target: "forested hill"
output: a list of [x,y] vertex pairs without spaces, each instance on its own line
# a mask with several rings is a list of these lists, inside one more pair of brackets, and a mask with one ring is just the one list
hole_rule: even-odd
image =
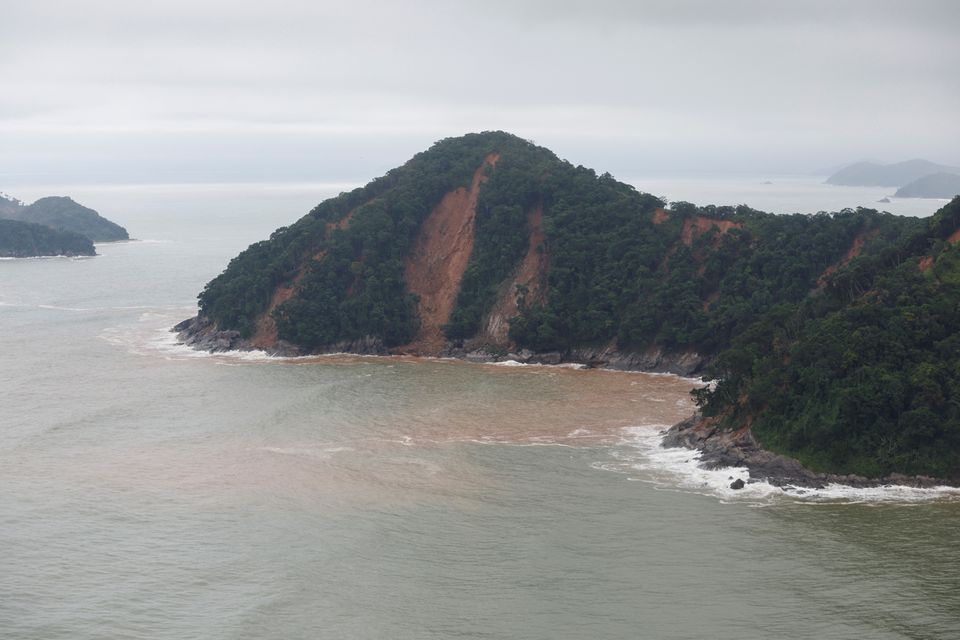
[[101,216],[94,210],[79,204],[68,197],[44,197],[27,206],[17,200],[0,196],[0,217],[18,221],[39,224],[60,231],[79,234],[95,242],[117,241],[129,239],[127,231],[121,226]]
[[950,173],[936,173],[921,177],[899,188],[894,197],[947,198],[952,198],[960,194],[960,174]]
[[[777,304],[801,300],[823,285],[823,277],[861,252],[876,253],[897,242],[919,221],[865,210],[813,215],[776,216],[745,208],[696,207],[677,202],[668,211],[664,202],[605,175],[562,161],[551,152],[508,134],[496,132],[446,139],[364,187],[323,202],[303,218],[244,251],[200,293],[200,312],[221,329],[232,329],[263,344],[280,339],[307,351],[320,351],[336,343],[372,339],[388,348],[419,347],[430,331],[440,328],[444,343],[431,342],[426,350],[486,344],[560,352],[579,346],[614,344],[623,350],[641,350],[655,344],[666,349],[715,353],[755,321],[757,314]],[[506,318],[490,317],[503,310]]]
[[[471,350],[553,352],[561,359],[614,353],[698,354],[722,380],[715,392],[701,396],[705,411],[730,426],[753,423],[762,443],[830,470],[867,470],[871,460],[882,470],[948,473],[960,447],[934,418],[946,416],[960,398],[949,386],[923,387],[960,360],[947,330],[958,315],[948,266],[956,249],[944,238],[934,241],[930,224],[950,224],[896,216],[865,209],[807,215],[773,215],[742,207],[705,207],[665,202],[605,175],[561,160],[549,151],[506,133],[492,132],[445,139],[364,187],[323,202],[304,217],[244,251],[199,296],[200,316],[189,324],[192,342],[211,348],[254,347],[300,353],[342,350],[460,356]],[[820,439],[849,424],[861,429],[823,443]],[[909,340],[948,340],[926,352]],[[884,391],[888,373],[900,381],[892,394]],[[894,312],[912,319],[907,327],[891,323]],[[932,353],[940,353],[930,369],[920,367]],[[925,454],[915,446],[926,436]]]
[[917,159],[886,165],[869,162],[860,162],[849,165],[837,171],[827,178],[826,182],[830,184],[850,186],[880,186],[901,187],[924,176],[937,173],[960,174],[960,168],[941,165],[922,159]]
[[93,243],[87,238],[75,233],[54,230],[42,225],[5,219],[0,219],[0,257],[29,257],[66,255],[64,256],[95,255]]
[[816,470],[850,472],[877,477],[893,472],[923,474],[960,480],[960,245],[960,198],[955,199],[901,242],[856,260],[827,278],[824,289],[793,304],[772,307],[732,341],[711,366],[710,375],[718,380],[715,390],[700,392],[704,414],[730,429],[750,425],[756,438],[767,448],[792,455]]

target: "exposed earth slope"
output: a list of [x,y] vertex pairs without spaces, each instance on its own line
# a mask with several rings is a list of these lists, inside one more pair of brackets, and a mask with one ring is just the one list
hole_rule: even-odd
[[[600,365],[706,374],[720,378],[715,390],[700,393],[701,410],[722,429],[751,429],[761,444],[829,471],[881,474],[895,471],[949,475],[957,470],[960,392],[951,381],[929,389],[929,379],[948,379],[960,358],[946,332],[959,318],[948,236],[935,222],[857,209],[828,214],[779,216],[748,209],[667,203],[603,174],[562,161],[551,152],[503,132],[489,132],[444,140],[364,187],[324,202],[304,217],[244,251],[199,296],[199,315],[177,327],[186,342],[208,349],[261,348],[290,355],[336,351],[514,358],[553,362],[570,359]],[[910,286],[885,295],[880,284],[907,271],[937,305],[926,305]],[[893,381],[881,370],[899,356],[895,394],[882,386]],[[889,325],[893,308],[920,323],[914,327]],[[806,371],[811,358],[841,369]],[[871,414],[867,407],[895,396],[899,400]]]

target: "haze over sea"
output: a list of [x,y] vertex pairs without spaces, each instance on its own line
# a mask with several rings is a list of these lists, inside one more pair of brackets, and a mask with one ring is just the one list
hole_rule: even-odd
[[[238,252],[350,185],[3,185],[3,190],[27,201],[46,195],[69,195],[125,226],[139,241],[98,246],[98,258],[0,260],[0,637],[21,639],[94,638],[759,638],[960,638],[960,493],[898,489],[785,492],[759,483],[739,492],[726,488],[743,470],[698,471],[693,452],[657,449],[658,431],[693,412],[688,392],[698,382],[669,376],[549,367],[476,365],[450,361],[339,356],[282,360],[247,354],[209,356],[177,347],[167,328],[195,312],[195,296]],[[923,199],[874,204],[891,190],[830,187],[811,177],[759,176],[723,178],[652,176],[630,182],[659,196],[702,204],[744,204],[777,212],[811,212],[860,205],[913,215],[931,215],[943,202]]]

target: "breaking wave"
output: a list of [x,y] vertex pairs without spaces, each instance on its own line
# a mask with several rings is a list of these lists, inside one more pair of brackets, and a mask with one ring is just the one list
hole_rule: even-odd
[[[704,469],[699,464],[701,452],[684,448],[665,448],[661,446],[662,431],[670,426],[653,424],[624,428],[622,442],[611,451],[615,462],[596,463],[597,468],[625,473],[633,480],[651,483],[661,489],[685,491],[715,497],[724,502],[750,503],[761,507],[785,501],[801,503],[822,504],[914,504],[938,501],[960,501],[960,488],[946,486],[923,488],[895,485],[862,488],[832,483],[821,489],[791,486],[779,487],[764,481],[751,481],[748,468],[738,467]],[[737,480],[745,481],[743,489],[734,489],[729,485]]]

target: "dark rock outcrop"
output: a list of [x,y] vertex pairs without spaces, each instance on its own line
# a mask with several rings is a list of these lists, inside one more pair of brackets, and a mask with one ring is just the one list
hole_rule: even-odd
[[693,352],[671,352],[658,349],[649,349],[643,352],[622,352],[612,347],[603,348],[575,348],[565,355],[564,361],[581,363],[586,365],[619,370],[670,373],[682,376],[691,376],[702,370],[706,363],[705,358]]
[[910,476],[894,474],[881,478],[869,478],[852,474],[844,475],[819,473],[808,469],[795,459],[763,449],[757,442],[747,427],[732,431],[728,431],[717,428],[712,421],[697,414],[675,425],[665,432],[661,445],[665,447],[682,447],[701,451],[700,465],[704,468],[711,469],[730,467],[746,467],[749,471],[750,477],[749,482],[766,482],[779,487],[823,488],[829,484],[839,484],[856,487],[872,487],[890,485],[901,485],[923,488],[952,484],[942,479],[925,476]]
[[[174,326],[171,331],[176,332],[180,342],[195,349],[213,353],[232,351],[258,351],[265,350],[251,344],[243,338],[239,331],[231,330],[220,330],[207,318],[200,316],[194,316],[183,321]],[[295,345],[281,340],[265,351],[272,356],[291,357],[329,353],[349,353],[361,355],[389,355],[388,351],[379,339],[369,337],[351,341],[343,341],[331,344],[320,350],[305,353]]]
[[[692,352],[665,352],[656,348],[643,352],[621,352],[612,347],[574,349],[567,352],[554,351],[537,353],[524,348],[516,352],[479,348],[470,350],[460,347],[449,346],[435,355],[478,363],[488,363],[514,361],[525,364],[557,365],[566,363],[582,365],[589,368],[604,368],[625,371],[635,371],[657,373],[671,373],[683,376],[693,376],[703,369],[708,359]],[[369,337],[357,340],[336,342],[318,350],[304,351],[294,345],[280,340],[273,347],[266,349],[253,345],[236,330],[219,330],[207,317],[195,316],[179,323],[172,328],[182,343],[199,350],[212,352],[264,350],[271,355],[287,357],[336,353],[348,353],[360,355],[403,355],[402,351],[388,350],[380,339]]]

